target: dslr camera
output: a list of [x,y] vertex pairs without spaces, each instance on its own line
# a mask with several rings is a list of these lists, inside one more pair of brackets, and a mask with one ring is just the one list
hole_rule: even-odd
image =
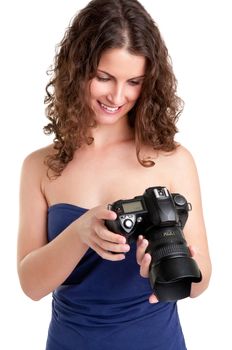
[[149,242],[147,250],[150,254],[152,258],[149,270],[149,278],[152,289],[159,301],[174,301],[188,297],[190,293],[192,281],[196,283],[201,281],[202,277],[201,273],[195,260],[192,258],[182,231],[188,218],[188,213],[192,208],[191,204],[179,193],[170,193],[166,187],[159,186],[147,188],[143,195],[126,200],[119,200],[108,206],[108,209],[113,210],[117,215],[116,220],[106,220],[105,224],[110,231],[121,234],[127,238],[128,244],[137,239],[141,233]]

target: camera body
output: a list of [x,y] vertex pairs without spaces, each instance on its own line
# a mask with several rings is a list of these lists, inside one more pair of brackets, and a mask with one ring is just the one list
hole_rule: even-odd
[[154,293],[160,301],[172,301],[185,298],[190,295],[191,283],[201,281],[201,273],[195,261],[191,256],[183,233],[183,229],[188,217],[188,213],[192,208],[190,203],[188,203],[184,196],[177,193],[170,193],[166,187],[160,186],[147,188],[142,196],[137,196],[132,199],[124,200],[119,200],[108,206],[109,209],[114,211],[117,215],[116,220],[106,220],[105,224],[110,231],[121,234],[127,238],[128,244],[137,239],[141,233],[149,242],[147,252],[151,253],[152,259],[149,270],[150,283]]

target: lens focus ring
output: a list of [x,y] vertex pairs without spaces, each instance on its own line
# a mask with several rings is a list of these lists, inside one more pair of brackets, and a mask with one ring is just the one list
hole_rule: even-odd
[[179,244],[172,244],[174,245],[169,245],[161,247],[156,250],[153,250],[152,253],[153,261],[156,262],[164,258],[169,257],[189,256],[189,250],[187,246],[182,244],[178,245]]

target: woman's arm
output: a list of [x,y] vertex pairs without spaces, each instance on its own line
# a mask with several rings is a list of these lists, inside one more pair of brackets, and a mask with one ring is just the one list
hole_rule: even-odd
[[124,258],[124,254],[113,254],[109,252],[122,252],[128,250],[124,237],[115,234],[108,231],[103,224],[103,220],[107,219],[111,220],[115,218],[115,213],[108,210],[102,206],[91,209],[85,214],[71,224],[52,241],[48,243],[47,238],[47,202],[41,187],[43,175],[46,174],[43,163],[44,155],[42,151],[37,151],[26,158],[23,165],[22,169],[20,191],[20,214],[18,240],[18,255],[17,259],[19,279],[23,290],[28,296],[34,300],[38,300],[48,294],[60,285],[69,276],[89,247],[93,249],[102,257],[109,260],[120,260]]
[[[197,171],[194,160],[190,153],[184,148],[184,147],[179,146],[175,152],[170,156],[167,156],[165,171],[170,174],[170,187],[169,189],[171,193],[179,193],[185,197],[192,205],[192,209],[189,213],[188,219],[184,228],[184,235],[191,252],[199,267],[202,273],[202,281],[199,283],[192,283],[191,293],[190,297],[196,297],[202,293],[208,286],[211,274],[211,264],[208,247],[206,232],[203,215],[203,214],[199,181]],[[142,277],[147,277],[151,260],[150,255],[145,253],[148,243],[147,239],[138,238],[137,259],[140,266],[140,273]],[[156,298],[153,294],[150,298],[150,302],[157,302]]]
[[183,147],[180,145],[172,160],[173,173],[170,191],[184,195],[187,200],[192,205],[192,209],[189,213],[188,219],[184,228],[184,235],[191,252],[199,267],[202,273],[202,281],[199,283],[192,283],[191,293],[190,297],[196,297],[207,289],[211,275],[211,262],[209,253],[208,244],[205,225],[204,221],[202,204],[200,186],[198,174],[194,159],[190,153]]
[[18,272],[21,285],[24,292],[33,300],[37,300],[54,290],[57,286],[63,282],[87,250],[87,246],[81,243],[78,235],[74,230],[72,226],[68,227],[63,234],[58,237],[52,242],[48,243],[47,238],[47,203],[42,191],[41,185],[44,174],[44,169],[42,156],[39,150],[26,158],[23,164],[21,176],[20,193],[20,206],[19,221],[18,244]]

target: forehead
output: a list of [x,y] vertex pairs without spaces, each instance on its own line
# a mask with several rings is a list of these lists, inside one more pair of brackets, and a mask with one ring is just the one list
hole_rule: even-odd
[[106,72],[110,74],[115,77],[120,78],[120,77],[129,79],[130,78],[137,77],[141,76],[145,74],[145,70],[146,60],[144,56],[136,55],[130,53],[126,49],[123,48],[119,49],[110,49],[105,51],[102,55],[99,62],[98,69]]

